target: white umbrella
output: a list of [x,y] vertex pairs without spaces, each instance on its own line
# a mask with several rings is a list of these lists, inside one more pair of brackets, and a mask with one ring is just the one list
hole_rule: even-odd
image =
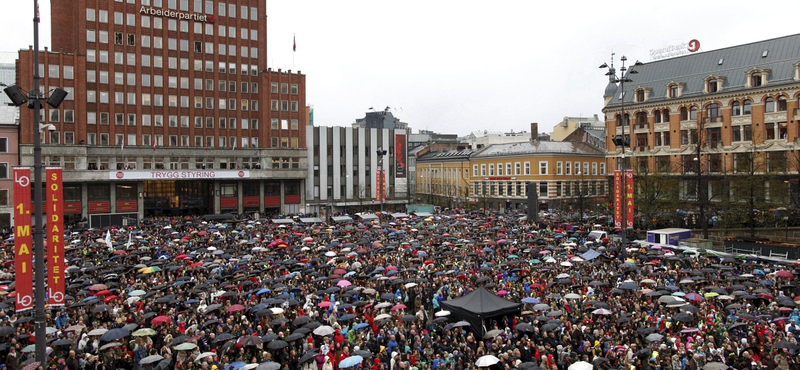
[[387,314],[380,314],[374,318],[374,320],[379,321],[386,319],[391,318],[391,316]]
[[579,299],[582,297],[578,294],[574,293],[569,293],[565,295],[564,298],[569,299]]
[[325,336],[330,335],[334,333],[334,329],[330,326],[325,325],[317,328],[312,332],[315,334],[321,336]]
[[407,283],[405,284],[405,288],[412,288],[417,286],[417,283],[411,282],[412,283]]
[[496,357],[492,355],[486,355],[481,357],[476,361],[475,365],[478,367],[488,367],[498,363],[500,360]]
[[561,262],[560,264],[561,266],[570,267],[574,265],[570,262],[566,261],[565,262]]
[[216,356],[216,353],[212,352],[203,352],[196,357],[194,361],[196,362],[202,359],[209,357]]
[[107,329],[94,329],[87,334],[90,336],[98,336],[102,335],[108,331]]
[[284,309],[275,307],[276,308],[271,308],[272,314],[276,315],[284,313]]
[[580,361],[573,364],[568,367],[568,370],[592,370],[594,366],[590,363],[584,361]]
[[325,256],[329,257],[333,257],[336,256],[336,253],[332,251],[330,251],[325,253]]
[[446,310],[442,310],[435,313],[435,316],[438,317],[442,317],[447,316],[451,314],[451,312]]

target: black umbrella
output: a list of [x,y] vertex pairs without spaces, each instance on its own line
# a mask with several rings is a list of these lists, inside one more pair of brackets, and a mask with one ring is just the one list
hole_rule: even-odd
[[308,351],[303,354],[298,362],[299,364],[303,364],[313,359],[317,356],[318,352],[318,351],[317,347],[313,349]]
[[281,340],[275,340],[271,342],[266,346],[270,349],[277,350],[284,348],[288,346],[288,342]]
[[690,314],[686,313],[680,313],[673,316],[673,320],[685,323],[689,323],[694,321],[694,317]]
[[214,343],[218,343],[222,342],[227,341],[233,338],[231,334],[229,333],[223,333],[221,334],[216,336],[216,337],[213,342]]
[[66,346],[71,346],[75,343],[74,342],[68,339],[59,339],[61,340],[57,340],[52,343],[51,346],[55,347]]
[[795,351],[799,349],[800,349],[800,346],[797,345],[790,342],[785,341],[781,341],[776,343],[771,347],[774,349],[787,349],[791,351]]
[[15,329],[13,327],[9,326],[0,326],[0,336],[5,336],[12,335],[15,333]]
[[120,328],[116,329],[112,329],[103,334],[100,339],[102,341],[109,342],[121,339],[130,335],[130,332],[125,329]]
[[284,339],[288,342],[301,339],[305,337],[303,334],[297,333],[293,333],[288,336]]
[[310,321],[310,317],[306,316],[299,316],[292,321],[292,325],[295,326],[300,326],[306,324]]

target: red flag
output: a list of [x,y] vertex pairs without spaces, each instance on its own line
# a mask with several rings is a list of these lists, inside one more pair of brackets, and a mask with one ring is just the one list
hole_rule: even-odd
[[65,303],[64,261],[63,220],[63,176],[61,168],[46,168],[47,214],[48,244],[46,253],[47,265],[48,304],[51,306],[63,306]]
[[155,152],[156,148],[156,142],[154,138],[153,140],[153,149]]
[[293,35],[293,51],[297,52],[296,51],[296,36]]
[[13,192],[15,216],[15,256],[14,261],[15,265],[16,299],[16,312],[22,312],[33,308],[33,275],[32,246],[33,242],[31,232],[31,194],[30,168],[13,168],[14,177]]

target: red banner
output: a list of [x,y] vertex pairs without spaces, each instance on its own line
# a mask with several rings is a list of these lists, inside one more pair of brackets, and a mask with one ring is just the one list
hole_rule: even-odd
[[407,174],[406,167],[406,134],[396,134],[395,137],[395,178],[405,178]]
[[615,227],[620,228],[622,227],[622,176],[620,171],[616,170],[614,173],[614,203],[613,201],[614,209],[614,223]]
[[46,172],[47,240],[48,240],[46,257],[47,263],[48,304],[51,306],[61,306],[65,304],[65,290],[64,231],[63,173],[61,168],[47,168]]
[[632,170],[626,170],[626,183],[625,187],[626,205],[626,220],[627,228],[633,228],[635,216],[634,195],[633,172]]
[[33,296],[32,236],[31,225],[31,180],[29,168],[13,168],[14,180],[14,236],[15,252],[16,312],[32,309],[34,301]]
[[385,202],[385,179],[384,170],[376,170],[376,202]]

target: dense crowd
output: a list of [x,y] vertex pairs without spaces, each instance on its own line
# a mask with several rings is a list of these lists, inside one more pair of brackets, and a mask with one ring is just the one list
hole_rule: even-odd
[[[425,217],[380,215],[379,220],[337,223],[275,223],[268,219],[210,220],[189,217],[148,219],[135,226],[75,232],[67,234],[67,306],[47,308],[48,364],[35,364],[33,313],[14,311],[13,237],[6,239],[0,281],[0,361],[6,369],[164,369],[194,370],[289,369],[317,370],[360,369],[571,369],[798,369],[800,311],[796,302],[795,264],[706,253],[684,253],[659,245],[626,244],[586,237],[592,224],[570,224],[551,214],[535,222],[515,214],[445,212]],[[513,314],[485,318],[479,328],[443,307],[443,302],[464,296],[482,287],[521,307]]]

